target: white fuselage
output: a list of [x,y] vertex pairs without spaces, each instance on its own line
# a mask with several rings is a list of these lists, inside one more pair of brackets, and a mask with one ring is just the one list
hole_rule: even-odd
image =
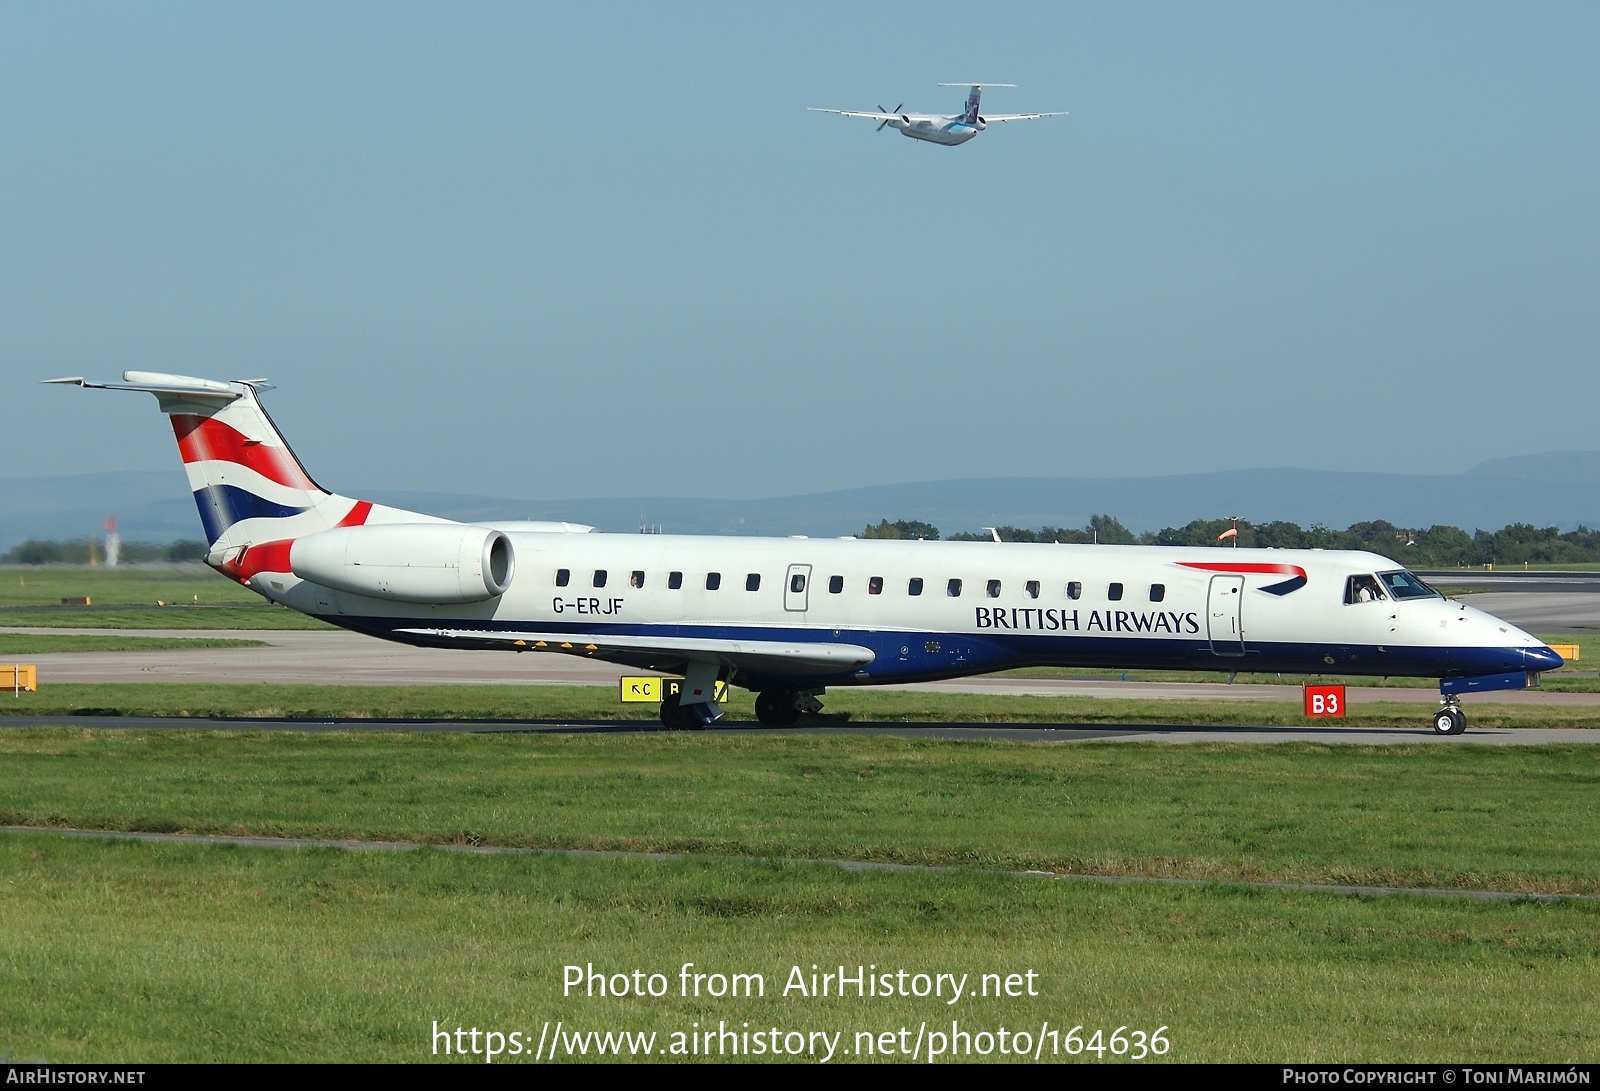
[[948,146],[959,145],[973,138],[983,127],[981,122],[976,125],[967,123],[961,115],[951,116],[925,115],[906,115],[887,123],[907,137]]
[[[844,672],[782,678],[784,685],[868,684],[948,677],[1032,664],[1313,672],[1461,677],[1550,669],[1562,662],[1537,639],[1478,610],[1437,596],[1345,602],[1349,577],[1398,572],[1403,566],[1375,554],[1354,552],[778,538],[748,538],[512,532],[516,571],[504,595],[474,604],[424,605],[339,593],[266,572],[250,581],[267,596],[364,632],[419,643],[460,644],[462,632],[535,631],[592,639],[655,637],[660,644],[703,638],[851,644],[871,649],[872,661]],[[600,647],[590,654],[622,663],[674,670],[673,657]],[[730,680],[759,689],[776,682],[747,669]],[[424,635],[446,629],[458,634],[447,641]]]
[[[663,703],[663,718],[711,701],[716,678],[761,691],[762,722],[791,722],[809,695],[833,685],[903,682],[975,674],[1034,664],[1438,677],[1448,705],[1435,719],[1435,730],[1452,734],[1466,725],[1451,702],[1458,693],[1522,687],[1532,673],[1561,667],[1562,657],[1527,633],[1434,592],[1392,560],[1366,552],[594,534],[563,524],[461,524],[330,493],[311,480],[259,403],[256,384],[128,370],[120,383],[54,380],[83,387],[150,392],[171,421],[209,544],[208,565],[277,602],[364,633],[422,645],[564,652],[686,675],[680,699]],[[970,137],[951,125],[949,143]]]

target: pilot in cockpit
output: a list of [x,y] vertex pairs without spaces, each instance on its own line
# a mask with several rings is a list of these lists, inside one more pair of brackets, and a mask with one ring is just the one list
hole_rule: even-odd
[[1386,595],[1374,576],[1362,574],[1349,576],[1344,600],[1347,605],[1386,599]]

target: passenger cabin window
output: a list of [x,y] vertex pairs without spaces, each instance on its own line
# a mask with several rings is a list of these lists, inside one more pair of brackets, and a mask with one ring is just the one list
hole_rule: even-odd
[[844,578],[840,575],[834,575],[830,577],[828,588],[830,594],[838,594],[842,592],[844,584]]
[[629,585],[633,588],[643,588],[645,584],[645,573],[641,570],[634,570],[630,576]]
[[1123,585],[1120,583],[1111,583],[1108,588],[1108,599],[1111,601],[1120,601],[1123,596]]
[[960,597],[962,589],[962,580],[958,578],[951,578],[947,584],[947,593],[948,597]]
[[1040,581],[1036,580],[1028,580],[1025,585],[1024,592],[1027,598],[1032,599],[1038,599],[1040,592]]
[[805,591],[806,581],[806,576],[802,573],[795,573],[791,576],[790,583],[790,591],[794,593],[801,593]]
[[990,598],[999,598],[1001,590],[1001,581],[997,579],[989,579],[986,585],[986,596]]
[[711,572],[706,575],[705,587],[709,591],[714,591],[720,589],[721,574],[716,572]]
[[668,584],[669,589],[677,590],[682,588],[683,580],[683,573],[680,571],[673,571],[669,573]]
[[569,585],[570,579],[570,569],[558,569],[555,575],[555,585],[559,587],[565,587]]
[[1364,575],[1354,575],[1348,578],[1344,602],[1350,604],[1382,600],[1387,597],[1374,576]]
[[920,596],[923,591],[924,581],[921,577],[910,578],[908,585],[908,595],[914,597]]
[[1082,584],[1078,581],[1072,581],[1067,583],[1066,588],[1066,597],[1071,600],[1076,600],[1081,598],[1082,590]]
[[607,570],[595,570],[593,576],[593,586],[596,588],[602,588],[606,586],[607,578]]
[[758,573],[751,573],[747,575],[745,586],[747,591],[752,592],[759,590],[761,578]]
[[868,585],[868,591],[869,595],[881,595],[883,588],[883,577],[879,576],[874,576],[869,578]]
[[1151,602],[1160,602],[1164,601],[1165,591],[1164,585],[1158,583],[1150,585],[1149,598]]

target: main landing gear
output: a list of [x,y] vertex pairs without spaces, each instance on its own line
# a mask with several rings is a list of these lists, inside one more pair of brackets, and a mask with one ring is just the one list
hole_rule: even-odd
[[1433,731],[1439,735],[1460,735],[1466,730],[1467,719],[1459,704],[1459,700],[1453,695],[1443,697],[1444,704],[1433,717]]
[[785,727],[794,725],[805,714],[815,714],[821,711],[822,706],[818,698],[818,691],[763,690],[756,695],[755,709],[758,720],[766,727]]
[[[822,705],[818,697],[822,691],[763,690],[756,694],[755,707],[756,715],[761,724],[770,727],[792,727],[803,715],[820,713]],[[680,693],[672,692],[662,699],[659,717],[666,730],[702,730],[710,726],[720,714],[720,709],[713,703],[686,705],[680,703]]]

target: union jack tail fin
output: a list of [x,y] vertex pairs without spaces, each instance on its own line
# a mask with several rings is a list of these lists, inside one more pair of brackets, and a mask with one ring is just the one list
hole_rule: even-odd
[[364,524],[373,505],[329,492],[313,482],[258,401],[258,390],[271,388],[262,381],[226,382],[157,373],[126,371],[122,383],[93,383],[80,378],[46,380],[91,388],[142,391],[156,395],[161,411],[170,417],[211,553],[207,560],[239,555],[243,547],[292,539],[334,527]]

